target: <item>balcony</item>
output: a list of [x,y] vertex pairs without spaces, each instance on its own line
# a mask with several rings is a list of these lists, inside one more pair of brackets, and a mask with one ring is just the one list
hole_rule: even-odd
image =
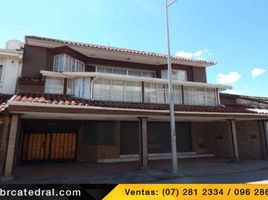
[[[80,98],[103,101],[127,102],[146,103],[151,103],[168,104],[168,81],[164,79],[144,77],[128,76],[111,74],[107,74],[95,72],[62,72],[62,73],[47,71],[41,71],[42,75],[46,77],[45,93],[68,94]],[[193,82],[173,81],[173,95],[175,104],[211,106],[220,106],[219,91],[230,89],[232,87],[223,85]]]

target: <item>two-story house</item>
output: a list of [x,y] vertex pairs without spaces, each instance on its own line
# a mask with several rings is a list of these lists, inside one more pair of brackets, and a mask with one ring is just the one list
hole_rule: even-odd
[[[73,162],[113,162],[140,161],[143,167],[147,167],[148,160],[163,159],[171,159],[167,72],[166,55],[155,53],[66,41],[55,39],[32,36],[25,36],[22,76],[18,79],[17,93],[8,103],[8,109],[11,114],[10,136],[5,164],[5,176],[11,176],[14,165],[32,162],[54,162],[63,160]],[[254,106],[238,102],[237,97],[233,95],[223,95],[219,93],[232,88],[230,86],[207,83],[206,74],[206,68],[216,64],[210,61],[189,59],[173,56],[172,61],[172,72],[174,95],[178,157],[204,157],[208,156],[225,157],[234,159],[245,158],[261,159],[267,157],[267,147],[265,141],[266,131],[263,121],[268,119],[268,114],[258,112]]]

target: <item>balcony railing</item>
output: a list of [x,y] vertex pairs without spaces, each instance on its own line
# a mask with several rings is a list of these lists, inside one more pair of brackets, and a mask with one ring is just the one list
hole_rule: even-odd
[[[66,72],[60,73],[43,71],[41,72],[46,78],[46,93],[58,93],[62,90],[61,94],[65,93],[81,98],[104,101],[132,102],[147,103],[151,103],[168,104],[168,85],[167,80],[164,79],[128,76],[90,72]],[[216,84],[214,84],[191,82],[173,81],[173,88],[174,104],[196,105],[215,106],[220,105],[219,95],[219,91],[229,89],[232,87]],[[65,87],[67,91],[63,91]],[[66,86],[63,85],[65,82]]]

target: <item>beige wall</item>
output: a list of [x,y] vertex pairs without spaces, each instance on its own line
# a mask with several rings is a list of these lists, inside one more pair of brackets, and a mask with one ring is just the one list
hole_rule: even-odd
[[191,129],[192,129],[193,146],[193,150],[197,152],[198,153],[212,153],[219,157],[231,157],[232,153],[231,149],[230,134],[230,129],[227,122],[210,122],[206,123],[192,123]]
[[262,159],[264,155],[263,152],[261,140],[261,134],[263,134],[263,126],[260,126],[260,123],[257,121],[244,121],[242,122],[238,122],[236,123],[238,142],[239,152],[240,158],[253,159]]
[[[210,122],[208,123],[192,123],[191,127],[192,129],[193,146],[193,150],[199,153],[212,153],[218,157],[231,158],[233,155],[232,145],[231,132],[230,126],[228,122]],[[267,150],[263,141],[264,128],[262,122],[254,121],[237,121],[236,124],[237,136],[239,153],[241,159],[263,159],[267,157]],[[207,139],[202,139],[205,137]]]

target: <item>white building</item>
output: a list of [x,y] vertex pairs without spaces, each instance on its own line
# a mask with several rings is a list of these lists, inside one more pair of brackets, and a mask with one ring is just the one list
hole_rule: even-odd
[[0,48],[0,93],[7,94],[14,94],[15,92],[17,79],[21,74],[22,67],[23,47],[23,43],[17,40],[10,40],[6,42],[6,46],[4,50]]

